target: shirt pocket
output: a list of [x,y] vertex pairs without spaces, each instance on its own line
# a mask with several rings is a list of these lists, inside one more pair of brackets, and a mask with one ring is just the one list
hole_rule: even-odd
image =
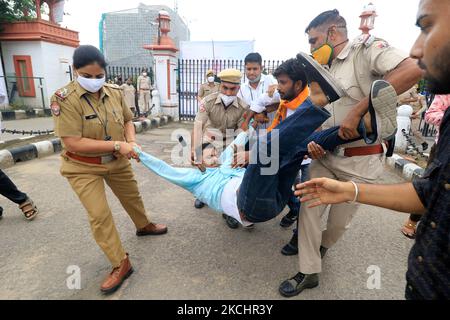
[[101,140],[103,139],[104,131],[103,125],[102,124],[98,117],[92,118],[92,115],[84,115],[83,118],[83,127],[82,131],[83,133],[83,137],[88,138],[94,139]]

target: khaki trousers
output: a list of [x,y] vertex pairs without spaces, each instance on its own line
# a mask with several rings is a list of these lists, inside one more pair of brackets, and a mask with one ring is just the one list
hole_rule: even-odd
[[[345,204],[331,205],[328,217],[326,230],[322,232],[322,217],[326,212],[328,206],[324,205],[313,208],[307,208],[307,205],[302,205],[299,216],[298,231],[298,237],[300,272],[307,274],[313,274],[322,272],[322,262],[320,254],[320,246],[327,248],[333,247],[349,227],[352,219],[359,208],[359,204]],[[310,166],[310,179],[324,177],[344,181],[353,181],[359,183],[375,183],[383,171],[384,156],[376,155],[349,158],[336,156],[332,154],[328,154],[323,160],[314,160]]]
[[126,211],[138,229],[145,227],[150,223],[146,215],[144,205],[129,160],[123,157],[104,165],[93,165],[79,162],[63,156],[61,171],[62,176],[66,177],[83,205],[87,211],[92,233],[97,243],[110,261],[113,267],[118,267],[127,254],[122,245],[118,232],[114,223],[112,214],[107,201],[104,181],[108,185],[119,200]]
[[142,113],[147,113],[149,110],[151,102],[151,99],[150,90],[144,90],[139,93],[139,101],[138,101],[141,114]]

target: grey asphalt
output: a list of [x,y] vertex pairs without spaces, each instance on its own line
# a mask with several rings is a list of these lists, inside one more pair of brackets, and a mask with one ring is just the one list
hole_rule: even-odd
[[[280,254],[281,247],[291,238],[292,230],[279,227],[280,216],[275,220],[257,225],[254,230],[230,230],[220,215],[207,208],[198,210],[193,207],[193,197],[187,192],[163,180],[147,170],[140,164],[133,164],[148,213],[153,221],[168,224],[169,234],[159,237],[137,238],[133,224],[115,197],[108,191],[109,200],[121,238],[136,271],[115,294],[106,297],[99,293],[99,285],[110,270],[109,263],[92,238],[85,211],[66,181],[59,173],[59,156],[53,156],[20,164],[5,171],[15,183],[32,197],[42,212],[34,222],[26,222],[15,205],[1,197],[0,204],[5,208],[4,217],[0,221],[0,299],[233,299],[282,299],[278,292],[279,283],[297,273],[298,257],[285,257]],[[305,291],[294,299],[378,299],[395,300],[404,298],[405,276],[408,254],[413,242],[402,235],[399,230],[407,216],[379,208],[362,206],[351,227],[335,247],[329,250],[325,259],[319,287]],[[140,135],[138,139],[145,150],[167,161],[175,142],[169,141],[173,130],[180,127],[190,129],[190,125],[173,123],[168,126]],[[67,289],[68,267],[75,265],[81,269],[81,290]],[[368,267],[379,266],[381,273],[381,289],[367,289]],[[394,183],[402,181],[396,174],[386,169],[379,183]]]

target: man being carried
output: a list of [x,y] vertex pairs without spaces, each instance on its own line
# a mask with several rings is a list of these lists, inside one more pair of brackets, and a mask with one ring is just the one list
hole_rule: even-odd
[[[306,81],[298,80],[296,84],[302,88],[302,101],[298,100],[299,106],[292,115],[269,134],[257,137],[260,142],[252,146],[252,152],[257,152],[259,143],[264,139],[268,151],[279,139],[279,155],[267,155],[280,164],[275,173],[264,175],[264,169],[270,166],[259,161],[264,150],[259,149],[257,164],[250,164],[247,169],[241,168],[232,168],[233,157],[236,149],[244,147],[254,130],[240,133],[233,143],[223,153],[218,160],[215,148],[204,146],[206,172],[202,172],[196,169],[184,168],[175,168],[137,148],[136,150],[142,163],[152,171],[169,181],[189,191],[216,211],[221,212],[234,218],[244,225],[254,222],[264,222],[274,218],[283,210],[291,194],[296,172],[298,172],[302,159],[307,153],[307,145],[313,141],[321,145],[324,149],[333,151],[337,146],[348,142],[338,136],[339,126],[324,131],[314,132],[330,115],[323,107],[330,102],[340,99],[343,93],[333,78],[321,67],[316,68],[304,62],[309,58],[298,56],[298,62],[303,68],[299,72],[307,73],[311,89],[311,97],[307,95],[308,89]],[[359,133],[369,144],[377,140],[377,118],[383,121],[391,103],[395,103],[395,95],[392,95],[393,88],[386,81],[378,81],[373,84],[372,104],[369,109],[370,117],[360,122]]]

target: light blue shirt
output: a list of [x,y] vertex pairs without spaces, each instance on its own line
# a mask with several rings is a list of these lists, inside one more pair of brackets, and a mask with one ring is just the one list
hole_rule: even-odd
[[232,164],[234,153],[234,145],[239,146],[243,146],[247,143],[249,134],[248,132],[242,132],[236,138],[224,151],[220,157],[220,167],[216,168],[206,168],[206,172],[202,173],[199,169],[187,168],[176,168],[157,158],[140,150],[134,149],[138,154],[142,164],[155,173],[166,180],[175,184],[185,189],[193,194],[196,198],[205,203],[214,210],[219,212],[223,212],[221,204],[221,196],[226,185],[233,177],[243,177],[246,169],[242,168],[232,168]]

